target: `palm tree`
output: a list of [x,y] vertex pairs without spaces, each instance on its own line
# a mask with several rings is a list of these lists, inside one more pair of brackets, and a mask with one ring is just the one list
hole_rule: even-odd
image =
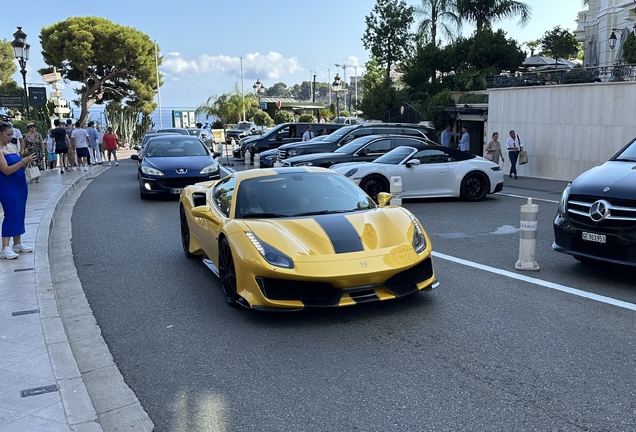
[[195,115],[198,116],[202,114],[206,116],[215,116],[219,118],[223,124],[224,132],[227,125],[239,121],[244,112],[251,106],[258,106],[258,102],[254,94],[250,93],[243,96],[237,83],[235,89],[234,93],[226,93],[219,95],[213,95],[208,98],[206,102],[198,106],[195,111]]
[[457,0],[457,8],[459,15],[462,19],[476,23],[476,27],[478,32],[487,27],[491,27],[492,22],[519,16],[521,26],[525,25],[529,21],[531,14],[531,9],[529,5],[520,1],[510,0]]
[[461,27],[461,20],[457,12],[456,0],[421,0],[421,5],[415,6],[415,16],[422,17],[418,27],[418,35],[420,39],[426,39],[430,32],[430,40],[433,45],[437,46],[437,40],[438,28],[443,35],[443,37],[452,41]]

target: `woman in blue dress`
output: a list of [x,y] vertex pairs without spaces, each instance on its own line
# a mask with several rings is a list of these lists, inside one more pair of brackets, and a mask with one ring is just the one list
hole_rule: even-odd
[[[2,244],[2,250],[0,250],[0,259],[14,259],[18,257],[18,253],[32,252],[32,248],[24,246],[21,242],[21,235],[25,233],[25,226],[26,204],[28,193],[28,188],[24,168],[33,161],[32,155],[22,159],[17,153],[17,146],[10,144],[13,136],[13,127],[6,123],[0,123],[0,200],[4,213],[4,217],[1,228]],[[13,237],[13,249],[9,246],[11,237]]]

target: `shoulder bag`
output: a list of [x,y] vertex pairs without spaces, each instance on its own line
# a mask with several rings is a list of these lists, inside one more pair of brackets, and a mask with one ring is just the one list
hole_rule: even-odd
[[39,168],[35,165],[29,165],[29,166],[25,168],[25,171],[27,180],[33,180],[40,177],[41,175]]

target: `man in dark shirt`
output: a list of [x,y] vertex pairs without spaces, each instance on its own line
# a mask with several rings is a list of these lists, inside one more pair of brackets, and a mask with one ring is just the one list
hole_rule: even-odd
[[51,131],[51,135],[54,141],[53,145],[55,149],[55,153],[59,155],[60,173],[64,173],[65,171],[69,171],[68,156],[68,151],[70,142],[67,134],[62,123],[57,118],[54,122],[54,127]]

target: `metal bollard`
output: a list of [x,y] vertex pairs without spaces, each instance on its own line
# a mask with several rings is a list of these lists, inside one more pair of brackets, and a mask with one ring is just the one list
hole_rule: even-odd
[[251,164],[251,155],[249,151],[249,150],[246,149],[245,153],[244,157],[245,155],[244,163],[245,161],[245,169],[249,169]]
[[537,232],[538,210],[538,205],[532,203],[532,198],[528,198],[527,204],[521,207],[520,235],[519,258],[515,265],[515,269],[520,270],[531,270],[535,271],[540,269],[536,261],[536,246]]
[[260,157],[259,153],[255,153],[254,158],[254,168],[260,168]]
[[402,205],[402,180],[400,176],[392,176],[390,179],[390,192],[392,197],[390,201],[390,205],[398,206]]

